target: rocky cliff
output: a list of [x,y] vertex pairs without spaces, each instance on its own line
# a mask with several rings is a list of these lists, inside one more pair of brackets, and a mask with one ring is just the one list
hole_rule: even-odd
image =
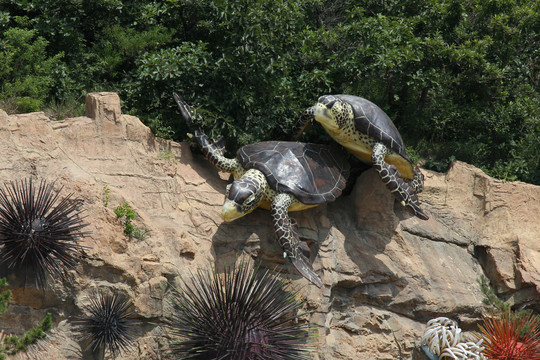
[[[413,217],[393,199],[373,170],[367,170],[359,177],[351,193],[330,204],[295,214],[302,236],[311,245],[314,270],[321,275],[324,285],[320,290],[298,275],[290,263],[283,261],[279,245],[274,240],[270,215],[262,209],[232,223],[223,223],[219,217],[228,176],[219,172],[199,155],[193,155],[188,144],[172,142],[157,138],[135,117],[121,114],[119,97],[112,93],[93,93],[86,100],[86,116],[53,122],[42,113],[8,115],[0,109],[0,182],[30,177],[56,181],[56,187],[81,199],[91,234],[84,238],[85,256],[68,284],[53,283],[44,291],[23,287],[21,276],[0,268],[0,277],[6,274],[15,298],[7,313],[0,317],[0,329],[17,334],[33,326],[49,311],[53,315],[55,330],[34,353],[49,359],[78,359],[83,353],[72,323],[96,288],[116,288],[132,298],[140,319],[135,346],[120,359],[166,359],[167,336],[162,320],[169,310],[167,299],[171,284],[179,284],[179,276],[188,277],[197,267],[220,266],[241,256],[262,260],[263,265],[281,271],[307,298],[306,318],[318,328],[318,352],[313,359],[422,359],[417,346],[427,320],[440,315],[456,319],[463,329],[473,329],[484,311],[478,278],[485,275],[500,296],[516,304],[538,309],[540,288],[540,219],[540,187],[517,182],[500,182],[468,164],[457,162],[444,174],[423,170],[426,176],[425,189],[420,198],[430,219],[424,222]],[[126,200],[137,213],[136,225],[151,231],[142,240],[124,236],[122,223],[112,210]]]

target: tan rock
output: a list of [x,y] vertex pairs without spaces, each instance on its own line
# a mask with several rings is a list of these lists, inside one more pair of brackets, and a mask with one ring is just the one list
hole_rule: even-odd
[[106,92],[100,92],[98,93],[90,93],[86,98],[86,116],[98,122],[106,122],[106,121],[115,123],[120,120],[121,113],[120,98],[116,93]]

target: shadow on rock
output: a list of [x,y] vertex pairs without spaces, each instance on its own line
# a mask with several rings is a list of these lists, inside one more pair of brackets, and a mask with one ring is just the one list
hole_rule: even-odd
[[[233,263],[243,252],[249,255],[254,259],[260,261],[262,266],[285,274],[290,278],[294,280],[303,278],[297,271],[291,263],[283,257],[283,250],[277,242],[272,222],[272,219],[269,211],[262,209],[257,209],[252,213],[230,223],[223,222],[219,225],[217,230],[212,239],[212,248],[217,260],[215,266],[218,268],[224,265]],[[307,239],[306,243],[310,246],[311,252],[311,261],[317,257],[318,249],[317,245]],[[289,214],[291,217],[296,219],[299,212],[294,212]],[[299,220],[300,227],[302,225]]]

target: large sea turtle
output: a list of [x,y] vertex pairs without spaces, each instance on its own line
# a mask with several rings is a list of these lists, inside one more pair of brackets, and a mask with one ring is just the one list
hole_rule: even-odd
[[293,140],[298,138],[313,118],[322,125],[331,137],[361,160],[374,166],[386,186],[409,212],[426,221],[428,217],[420,207],[420,203],[416,194],[422,191],[424,178],[419,168],[414,166],[407,156],[403,141],[398,131],[392,121],[385,112],[372,102],[361,97],[349,95],[326,95],[320,97],[315,105],[305,110],[293,129]]
[[227,186],[224,204],[222,208],[222,218],[228,222],[241,217],[260,207],[270,210],[277,239],[284,252],[283,256],[289,258],[299,272],[318,287],[322,287],[322,282],[308,261],[309,249],[306,244],[299,239],[296,221],[288,215],[288,211],[298,211],[331,201],[339,197],[346,185],[350,167],[347,154],[336,148],[327,145],[280,141],[267,141],[243,146],[237,151],[236,158],[225,158],[223,146],[209,139],[207,135],[195,127],[187,104],[175,92],[174,97],[187,124],[195,140],[208,160],[222,171],[232,173],[235,181]]

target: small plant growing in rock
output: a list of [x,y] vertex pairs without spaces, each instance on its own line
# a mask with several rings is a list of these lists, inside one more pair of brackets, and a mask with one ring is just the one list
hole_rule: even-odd
[[34,273],[36,288],[44,287],[48,274],[57,278],[65,279],[65,270],[73,269],[78,261],[78,255],[83,248],[78,242],[80,238],[88,233],[82,230],[87,224],[82,221],[80,205],[81,201],[71,199],[72,193],[58,202],[60,191],[54,193],[52,184],[48,184],[43,180],[35,187],[31,178],[19,181],[15,181],[0,187],[0,263],[5,263],[11,271],[20,271],[25,274],[25,285],[27,277],[30,272]]
[[103,203],[105,207],[109,207],[108,206],[110,199],[110,189],[108,185],[105,185],[103,188]]
[[[26,333],[22,337],[14,336],[0,336],[0,360],[4,360],[6,358],[6,354],[10,355],[14,355],[20,352],[28,351],[28,346],[38,342],[36,341],[43,338],[47,335],[45,334],[52,326],[51,314],[48,313],[40,324]],[[12,295],[12,291],[8,290],[6,291],[0,292],[0,314],[6,311],[10,299]],[[6,286],[7,286],[7,282],[5,278],[1,278],[0,281],[0,290]]]
[[83,333],[82,340],[93,353],[103,358],[106,350],[114,357],[131,346],[134,338],[132,334],[132,330],[135,323],[133,319],[134,311],[131,310],[134,304],[125,296],[115,291],[111,294],[106,294],[100,292],[89,298],[90,303],[86,310],[86,314],[78,318],[76,322],[80,331]]
[[134,228],[133,221],[136,217],[135,213],[128,202],[124,202],[116,207],[114,211],[116,215],[119,219],[123,219],[124,225],[124,234],[128,236],[132,235]]
[[132,223],[136,219],[136,214],[128,202],[124,202],[116,207],[114,211],[117,217],[123,221],[124,225],[124,234],[129,237],[133,237],[137,239],[141,240],[147,237],[151,231],[145,227],[141,228]]
[[[4,313],[7,309],[9,302],[11,298],[12,294],[11,290],[7,290],[0,293],[0,314]],[[6,278],[0,278],[0,291],[2,291],[3,288],[7,286],[7,282]]]
[[265,360],[289,359],[294,360],[309,359],[310,351],[305,345],[309,337],[309,326],[298,323],[296,313],[304,303],[295,292],[288,292],[279,277],[242,263],[239,267],[228,268],[222,276],[215,272],[199,270],[189,283],[184,282],[183,289],[174,291],[171,300],[173,311],[171,319],[171,332],[173,336],[170,346],[172,354],[182,359]]
[[486,277],[482,275],[477,281],[484,296],[483,303],[489,306],[498,312],[503,313],[509,311],[511,307],[510,305],[498,297],[493,288],[489,285],[489,281]]
[[[9,290],[7,290],[0,293],[0,315],[6,311],[10,300],[13,293]],[[4,350],[3,339],[4,341],[3,330],[0,329],[0,360],[5,360],[6,356],[3,350]],[[7,286],[7,280],[4,278],[0,278],[0,291],[6,286]]]
[[52,320],[51,315],[52,314],[48,313],[39,325],[25,333],[22,337],[14,336],[9,336],[4,339],[1,350],[10,355],[14,355],[20,352],[26,352],[29,346],[36,343],[40,339],[46,338],[46,332],[52,328]]
[[162,149],[159,154],[159,158],[163,160],[170,161],[174,164],[177,164],[177,159],[176,161],[175,154],[169,149]]

